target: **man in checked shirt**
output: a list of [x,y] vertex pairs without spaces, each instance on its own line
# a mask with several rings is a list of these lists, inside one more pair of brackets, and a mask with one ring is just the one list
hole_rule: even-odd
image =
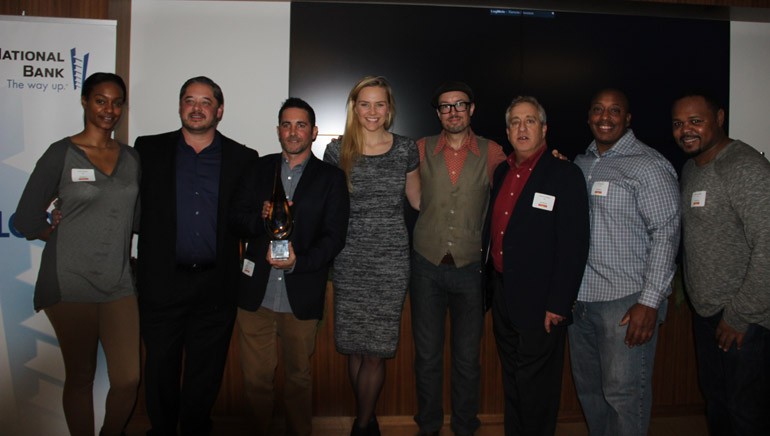
[[416,355],[415,362],[418,409],[415,419],[423,435],[439,434],[444,418],[442,391],[445,317],[448,310],[451,324],[452,372],[451,376],[452,404],[451,428],[455,434],[473,434],[481,423],[477,417],[479,405],[480,373],[479,355],[484,313],[484,293],[482,289],[482,266],[481,235],[494,168],[506,158],[501,146],[474,133],[469,125],[475,108],[473,91],[466,83],[450,81],[444,83],[435,91],[432,103],[442,127],[440,134],[418,140],[422,192],[420,212],[414,231],[414,252],[412,257],[410,289],[412,324]]
[[574,312],[574,322],[569,328],[571,361],[576,388],[591,435],[647,435],[652,401],[651,383],[658,325],[664,320],[675,269],[675,259],[679,245],[680,199],[676,173],[671,164],[659,153],[636,138],[630,128],[631,116],[627,97],[619,90],[605,89],[595,95],[588,112],[588,122],[595,139],[575,161],[584,173],[590,201],[591,238],[589,256]]

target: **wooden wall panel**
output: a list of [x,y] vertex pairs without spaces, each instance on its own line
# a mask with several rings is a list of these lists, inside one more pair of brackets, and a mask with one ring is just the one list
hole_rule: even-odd
[[654,410],[662,414],[675,414],[695,411],[699,412],[703,410],[704,402],[698,386],[697,375],[697,367],[692,329],[692,312],[686,302],[677,304],[673,295],[669,300],[669,305],[667,317],[660,331],[653,375]]
[[[653,414],[668,415],[702,413],[704,405],[697,383],[697,375],[691,329],[691,312],[685,303],[677,307],[671,296],[667,318],[660,332],[653,379]],[[319,416],[354,416],[355,403],[348,379],[346,357],[336,352],[333,337],[333,290],[330,283],[327,290],[326,316],[319,328],[315,353],[312,359],[314,379],[314,415]],[[377,415],[413,416],[416,410],[415,379],[413,368],[414,348],[411,336],[410,306],[408,296],[403,313],[399,348],[395,358],[387,362],[386,382],[377,407]],[[482,370],[480,414],[494,418],[503,414],[503,396],[500,366],[492,332],[491,315],[487,312],[481,349],[481,364]],[[243,416],[246,412],[243,398],[236,328],[231,345],[222,389],[214,411],[218,416]],[[560,415],[560,421],[583,420],[582,413],[572,379],[568,357],[564,365]],[[451,411],[449,394],[450,346],[445,347],[444,413]],[[279,367],[277,395],[279,395],[283,378]],[[141,398],[137,414],[145,414]],[[449,332],[447,328],[445,343],[449,344]]]
[[0,5],[0,14],[7,15],[21,15],[23,10],[28,16],[71,18],[108,19],[108,0],[4,0]]
[[[129,107],[131,100],[130,77],[130,57],[131,13],[131,0],[106,0],[108,4],[108,18],[117,21],[116,38],[116,59],[115,72],[123,78],[128,88],[128,101]],[[129,111],[124,111],[123,118],[116,128],[115,133],[115,138],[122,142],[127,143],[129,136],[128,128],[129,122]]]

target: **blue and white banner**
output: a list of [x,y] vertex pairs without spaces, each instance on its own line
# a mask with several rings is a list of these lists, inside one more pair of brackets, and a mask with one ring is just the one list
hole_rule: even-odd
[[[51,143],[80,131],[83,126],[83,112],[80,103],[81,86],[84,78],[96,71],[115,72],[116,22],[112,20],[90,20],[5,16],[0,16],[0,260],[0,395],[0,433],[4,435],[68,435],[61,404],[64,375],[63,363],[55,336],[46,316],[33,310],[32,297],[43,245],[40,241],[28,242],[13,229],[13,214],[24,186],[37,160]],[[101,421],[107,384],[102,357],[95,385],[95,411],[97,422]]]

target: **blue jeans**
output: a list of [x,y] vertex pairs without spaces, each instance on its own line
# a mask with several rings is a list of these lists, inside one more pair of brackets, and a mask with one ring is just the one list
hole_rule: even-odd
[[484,313],[481,270],[480,262],[460,268],[450,265],[434,265],[414,251],[412,258],[410,292],[412,328],[415,347],[415,366],[418,409],[415,420],[422,432],[438,431],[443,423],[443,361],[446,313],[448,309],[451,326],[451,399],[452,409],[451,426],[454,433],[471,434],[481,425],[477,416],[479,407],[480,375],[479,355]]
[[709,317],[701,317],[697,313],[693,313],[693,326],[698,364],[700,385],[706,400],[708,425],[712,436],[742,435],[770,435],[770,330],[755,324],[750,324],[745,334],[742,346],[739,351],[735,344],[726,352],[719,349],[715,338],[717,326],[722,318],[721,312]]
[[[586,419],[590,434],[594,436],[627,436],[631,435],[646,436],[648,431],[652,401],[652,375],[658,331],[657,327],[650,341],[640,346],[629,348],[624,342],[627,326],[619,326],[620,321],[630,307],[637,302],[640,294],[636,293],[616,300],[603,302],[577,302],[574,311],[574,323],[568,328],[572,370],[577,393]],[[658,325],[665,319],[667,303],[664,299],[658,310]]]

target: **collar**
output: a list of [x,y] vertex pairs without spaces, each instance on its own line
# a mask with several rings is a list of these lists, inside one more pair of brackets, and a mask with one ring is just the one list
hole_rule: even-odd
[[[304,169],[309,161],[312,154],[312,152],[307,155],[308,156],[304,160],[296,165],[295,166],[292,170],[300,169]],[[284,165],[289,168],[289,161],[284,155],[282,151],[279,155],[279,157],[283,165]]]
[[[211,143],[198,154],[209,154],[216,153],[220,152],[222,148],[222,144],[221,135],[217,130]],[[186,143],[184,136],[180,129],[178,145],[181,150],[188,151],[195,154],[194,150],[190,145]]]
[[[462,144],[459,150],[466,149],[475,155],[480,157],[480,151],[478,145],[476,136],[473,131],[469,128],[468,134]],[[437,144],[433,151],[433,155],[437,155],[443,152],[447,149],[453,149],[449,146],[446,132],[443,129],[439,136]]]
[[526,168],[531,171],[538,161],[548,148],[547,144],[544,144],[537,152],[519,164],[516,163],[515,151],[509,154],[506,160],[510,167],[514,169],[522,169]]
[[[608,150],[602,156],[606,156],[614,154],[632,154],[635,148],[636,138],[631,128],[629,128],[619,140]],[[601,157],[598,151],[598,147],[595,140],[593,140],[587,150],[594,154],[597,157]]]

